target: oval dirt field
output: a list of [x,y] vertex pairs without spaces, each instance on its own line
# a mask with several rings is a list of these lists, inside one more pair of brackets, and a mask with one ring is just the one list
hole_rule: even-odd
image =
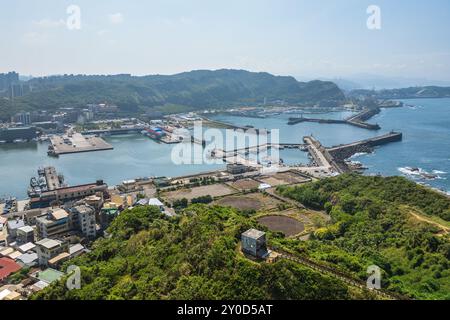
[[258,199],[254,199],[249,197],[237,196],[229,196],[218,201],[218,204],[224,206],[230,206],[237,209],[242,210],[256,210],[260,209],[262,205],[260,201]]
[[258,219],[257,220],[260,224],[264,225],[272,231],[281,232],[286,236],[290,236],[295,235],[301,233],[304,229],[304,224],[296,219],[286,216],[279,216],[273,215],[271,216],[265,216]]

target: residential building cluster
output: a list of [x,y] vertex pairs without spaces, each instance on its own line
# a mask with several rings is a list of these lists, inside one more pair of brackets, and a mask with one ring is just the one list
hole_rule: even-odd
[[[64,275],[62,266],[66,261],[90,251],[89,247],[96,238],[107,235],[105,231],[113,220],[124,210],[135,206],[150,205],[158,207],[161,212],[169,216],[173,214],[159,199],[150,197],[146,198],[138,190],[139,179],[125,182],[119,187],[109,187],[101,181],[91,184],[69,187],[64,184],[59,184],[58,174],[52,166],[37,170],[46,182],[45,186],[41,184],[42,190],[34,189],[28,205],[24,210],[0,215],[0,300],[8,300],[25,299],[33,293],[41,290]],[[129,186],[126,191],[122,186]]]

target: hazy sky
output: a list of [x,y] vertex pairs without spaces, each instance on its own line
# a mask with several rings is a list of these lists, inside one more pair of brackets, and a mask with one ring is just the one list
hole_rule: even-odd
[[[143,74],[169,74],[196,69],[237,68],[310,78],[323,77],[343,77],[361,73],[442,80],[450,80],[450,0],[309,0],[73,0],[69,1],[59,0],[0,0],[0,72],[15,70],[22,74],[43,75],[69,73],[110,74],[122,73]],[[372,4],[381,7],[381,30],[369,30],[365,24],[369,15],[365,10]],[[68,5],[78,5],[81,10],[81,30],[69,30],[66,25]]]

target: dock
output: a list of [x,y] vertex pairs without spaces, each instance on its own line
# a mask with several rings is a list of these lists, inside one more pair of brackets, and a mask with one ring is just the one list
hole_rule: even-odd
[[103,129],[87,130],[82,132],[83,135],[113,135],[134,134],[138,134],[147,127],[143,126],[145,125],[139,125],[141,126],[136,126],[128,128],[119,128]]
[[335,165],[333,160],[331,156],[328,152],[326,148],[322,146],[322,145],[318,140],[311,136],[307,136],[303,138],[303,139],[307,146],[309,153],[313,159],[316,166],[327,168],[330,170],[334,169],[335,171],[339,172],[341,171],[338,166]]
[[270,130],[266,129],[261,129],[248,126],[239,126],[219,121],[210,119],[205,117],[201,117],[206,124],[210,123],[209,124],[222,128],[237,130],[241,130],[245,132],[250,131],[252,131],[257,134],[270,134]]
[[45,178],[47,183],[47,187],[49,191],[50,191],[61,188],[61,185],[60,178],[57,173],[55,167],[45,167],[44,170]]
[[111,150],[113,149],[112,145],[106,142],[102,138],[95,136],[85,136],[79,133],[73,133],[73,134],[61,136],[54,136],[50,138],[51,145],[50,143],[48,154],[51,156],[57,156],[65,154],[88,152],[96,151]]
[[279,144],[271,143],[268,143],[264,144],[260,144],[253,146],[248,146],[240,148],[236,148],[232,150],[227,150],[217,149],[217,151],[224,155],[227,155],[231,153],[236,154],[242,152],[248,153],[253,152],[259,153],[260,151],[264,151],[268,149],[275,148],[280,150],[287,149],[299,149],[304,150],[307,148],[307,144],[287,143],[277,143]]
[[372,124],[365,122],[375,115],[380,112],[380,108],[373,108],[369,109],[365,109],[359,113],[348,118],[343,120],[335,119],[329,119],[307,118],[302,117],[298,118],[289,118],[288,125],[293,125],[304,122],[312,122],[324,124],[346,124],[370,130],[379,130],[380,126],[377,124]]

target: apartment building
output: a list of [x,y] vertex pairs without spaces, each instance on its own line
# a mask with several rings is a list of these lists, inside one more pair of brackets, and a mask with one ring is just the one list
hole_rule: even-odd
[[44,266],[48,266],[50,260],[61,254],[61,253],[68,252],[68,244],[64,242],[54,239],[45,238],[35,243],[37,251],[39,265]]
[[36,218],[36,227],[38,238],[42,239],[52,237],[59,234],[69,231],[69,213],[65,210],[60,208],[49,211],[47,214]]
[[71,228],[78,230],[86,237],[92,239],[96,238],[96,222],[95,209],[88,205],[84,204],[80,205],[74,207],[70,209],[70,214]]

